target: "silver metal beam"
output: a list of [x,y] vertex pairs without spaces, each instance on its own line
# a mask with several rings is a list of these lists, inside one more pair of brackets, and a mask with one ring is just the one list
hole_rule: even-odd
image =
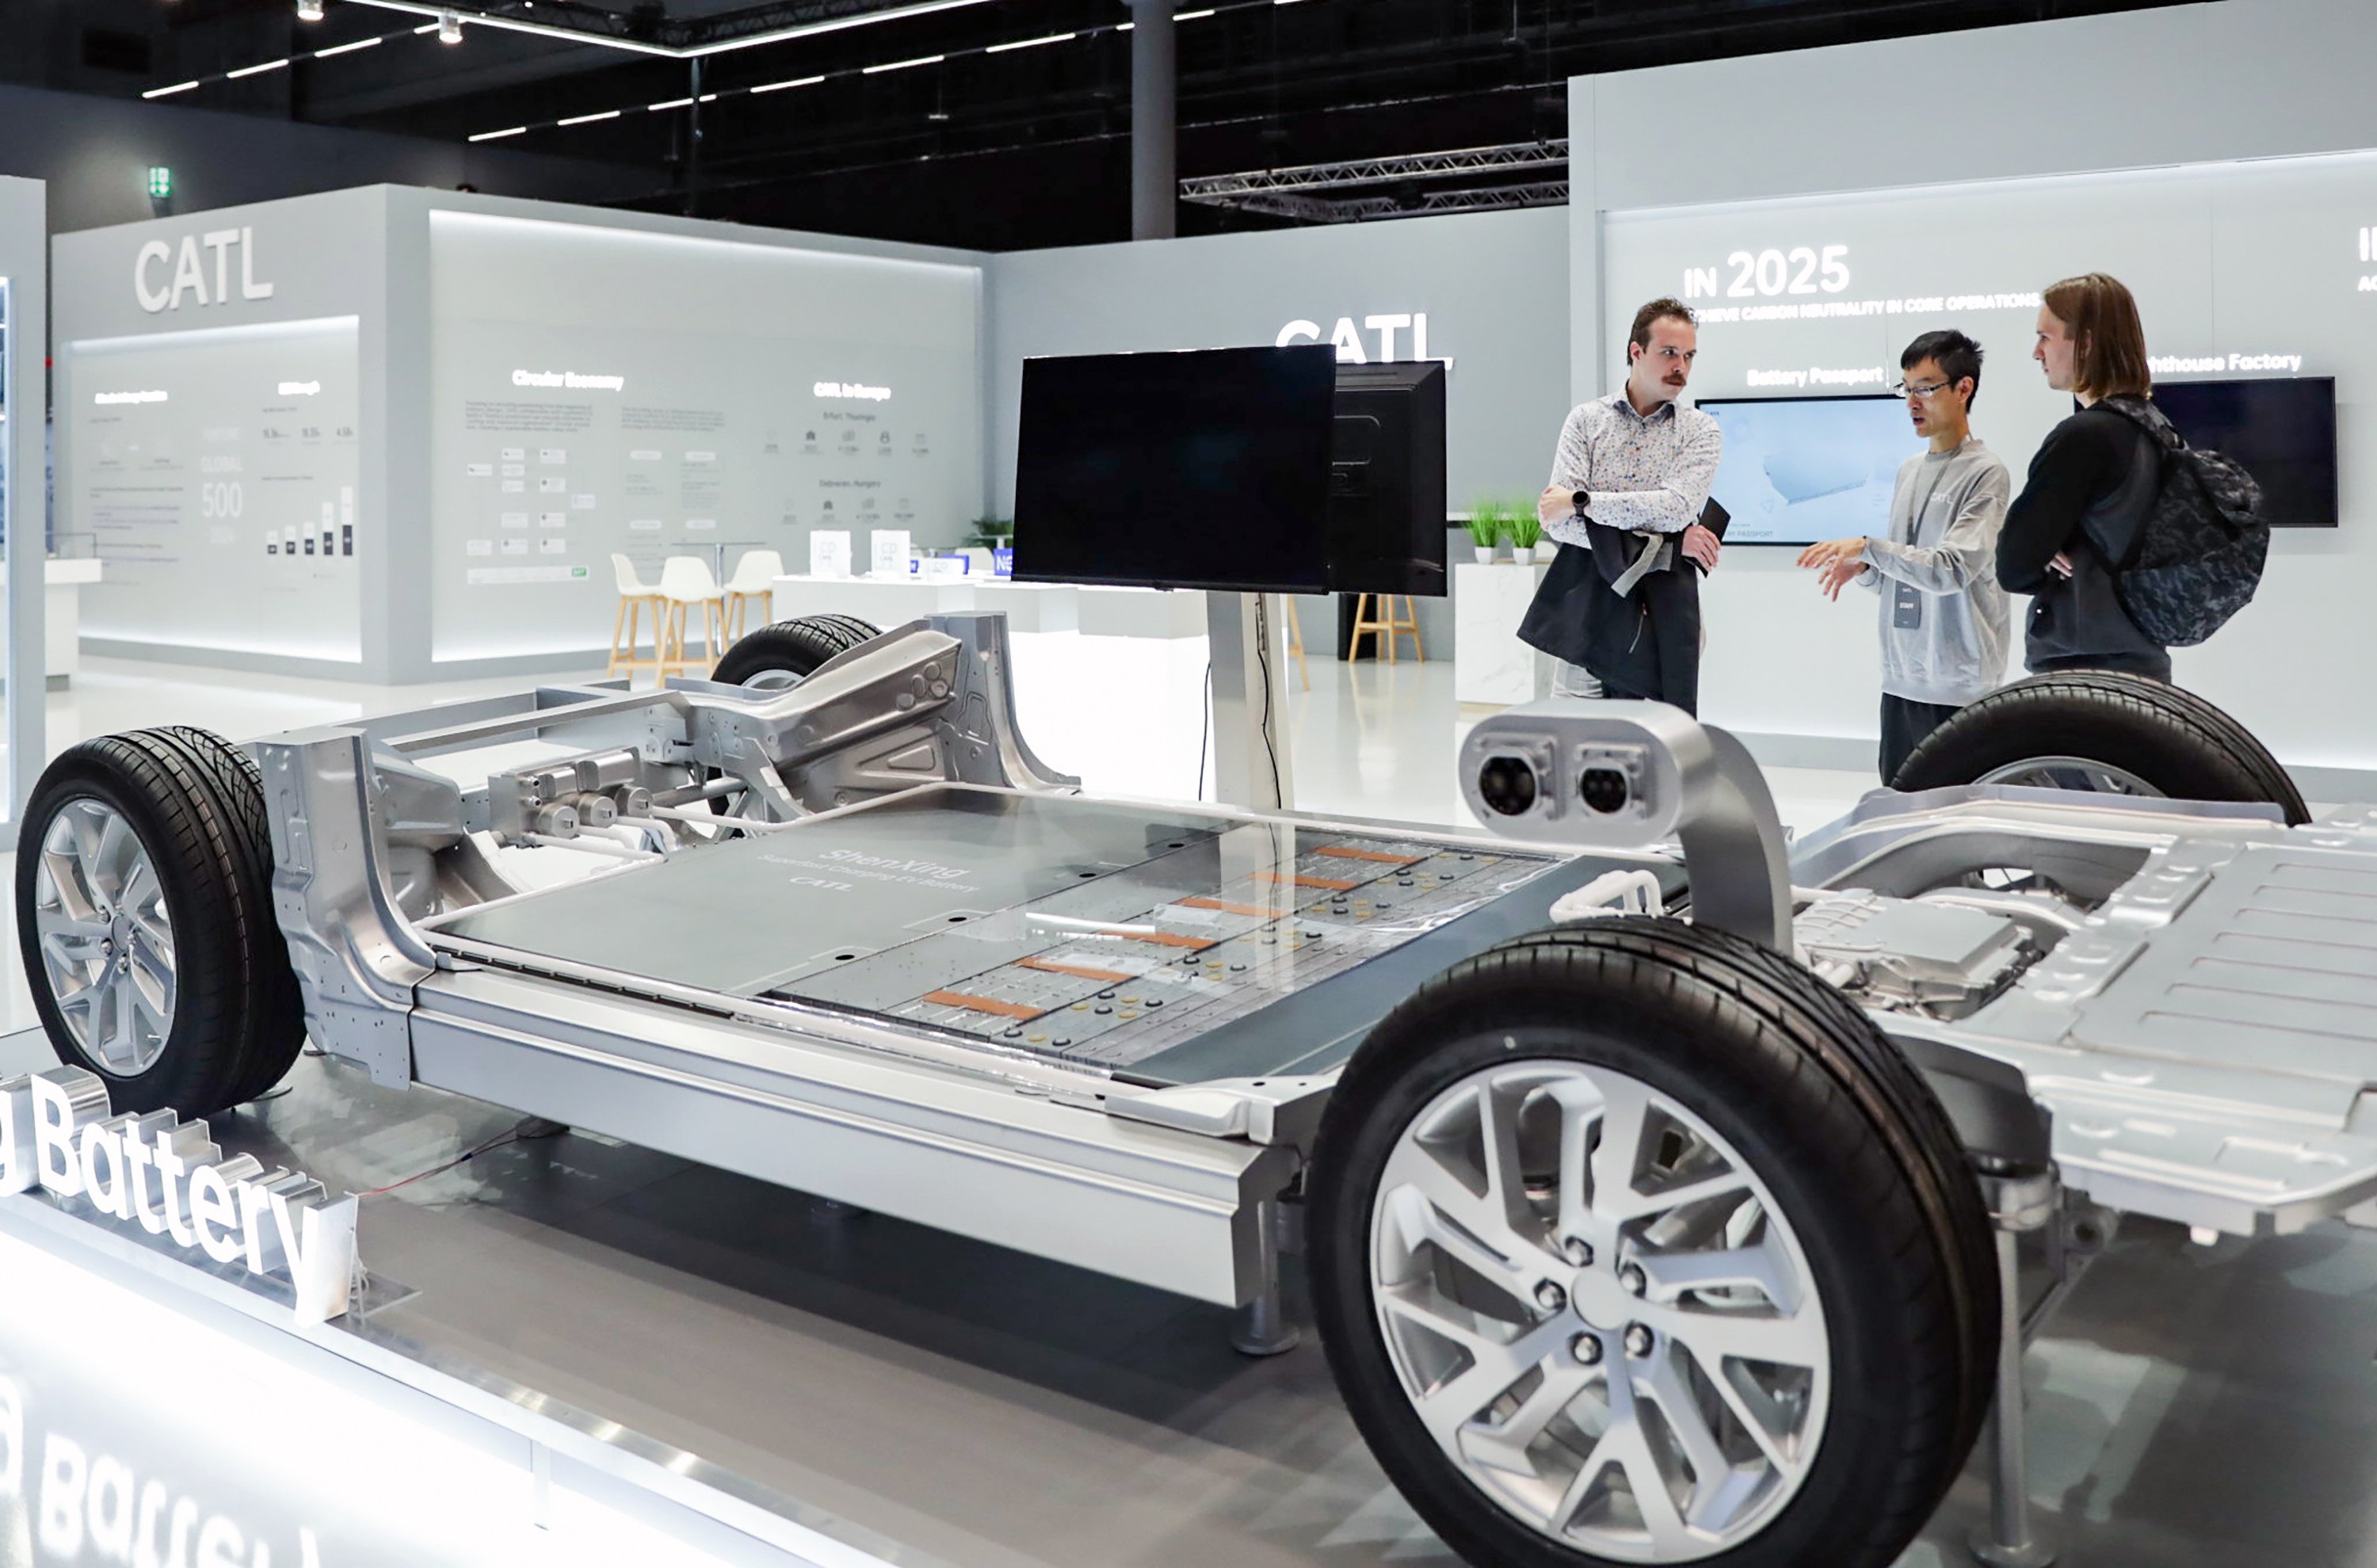
[[1323,190],[1424,178],[1444,178],[1501,170],[1567,167],[1569,141],[1562,139],[1504,144],[1381,158],[1336,162],[1189,178],[1179,182],[1183,198],[1200,201],[1260,192]]
[[1443,212],[1518,209],[1564,204],[1569,199],[1570,185],[1564,180],[1455,190],[1427,192],[1414,199],[1384,195],[1335,198],[1288,192],[1260,192],[1241,196],[1189,197],[1204,205],[1231,208],[1315,223],[1350,222]]
[[1177,46],[1174,0],[1127,0],[1133,20],[1131,80],[1132,102],[1132,236],[1134,240],[1166,239],[1177,235]]

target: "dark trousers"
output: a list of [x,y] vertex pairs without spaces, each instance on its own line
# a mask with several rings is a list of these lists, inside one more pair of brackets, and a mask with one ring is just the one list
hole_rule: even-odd
[[1922,702],[1884,693],[1881,700],[1881,736],[1879,760],[1881,779],[1885,787],[1891,785],[1909,755],[1935,729],[1962,710],[1957,706]]
[[2029,664],[2029,673],[2036,675],[2078,671],[2101,670],[2139,675],[2167,684],[2172,684],[2172,661],[2166,651],[2159,653],[2120,652],[2092,655],[2071,655],[2038,659]]

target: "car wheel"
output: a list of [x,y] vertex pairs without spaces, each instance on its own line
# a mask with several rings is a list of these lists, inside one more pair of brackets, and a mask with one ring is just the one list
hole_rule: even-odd
[[833,656],[879,637],[879,629],[853,616],[814,616],[779,622],[753,630],[731,646],[708,677],[714,682],[765,690],[794,687]]
[[1316,1312],[1334,1377],[1368,1446],[1420,1515],[1469,1562],[1534,1568],[1721,1561],[1729,1568],[1877,1568],[1893,1561],[1928,1518],[1962,1466],[1989,1406],[1999,1320],[1991,1234],[1979,1192],[1944,1112],[1918,1075],[1847,999],[1788,961],[1732,935],[1659,918],[1597,921],[1513,940],[1453,967],[1397,1007],[1356,1053],[1332,1096],[1315,1151],[1310,1237]]
[[2083,671],[2037,676],[2000,688],[1957,712],[1915,748],[1892,782],[1901,791],[1973,784],[2023,784],[2201,801],[2253,802],[2279,806],[2289,823],[2306,823],[2311,817],[2298,788],[2276,760],[2236,720],[2200,697],[2148,677],[2115,672]]
[[179,726],[106,736],[70,748],[45,769],[26,809],[17,868],[17,909],[21,950],[37,1012],[60,1059],[101,1074],[115,1110],[208,1115],[257,1097],[284,1075],[304,1042],[303,1010],[285,943],[273,916],[269,839],[259,772],[246,754],[209,732]]

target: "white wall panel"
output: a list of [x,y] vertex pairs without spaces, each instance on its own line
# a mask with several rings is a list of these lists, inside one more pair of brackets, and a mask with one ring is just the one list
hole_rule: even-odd
[[[2377,770],[2377,706],[2353,656],[2377,579],[2377,293],[2363,292],[2359,229],[2377,222],[2377,156],[2333,150],[2377,147],[2377,101],[2360,90],[2368,12],[2349,0],[2230,0],[2227,2],[1578,78],[1571,99],[1579,186],[1596,191],[1593,266],[1573,269],[1579,396],[1614,385],[1626,319],[1643,296],[1689,289],[1691,268],[1717,270],[1693,391],[1702,396],[1750,394],[1749,372],[1876,366],[1893,376],[1899,349],[1921,329],[1956,325],[1990,353],[1974,425],[2021,478],[2039,437],[2068,411],[2030,362],[2032,306],[2008,303],[1947,307],[1950,295],[2020,294],[2084,269],[2110,270],[2136,291],[2156,354],[2299,353],[2301,373],[2337,377],[2343,527],[2280,534],[2260,600],[2204,648],[2177,653],[2177,678],[2239,714],[2292,765]],[[1751,734],[1855,739],[1857,747],[1800,748],[1802,760],[1849,763],[1876,731],[1875,610],[1869,600],[1826,604],[1784,550],[1733,550],[1705,589],[1711,639],[1702,692],[1707,716]],[[1834,294],[1728,297],[1734,251],[1845,245],[1852,282]],[[1885,314],[1780,320],[1726,317],[1745,305],[1881,302]],[[1919,137],[1893,128],[1908,102],[1941,103],[1941,121]],[[2364,788],[2339,773],[2323,787]]]
[[[605,646],[615,600],[610,554],[627,553],[651,580],[667,554],[723,552],[726,570],[746,547],[773,547],[798,569],[816,527],[847,528],[863,560],[872,527],[909,530],[918,544],[956,544],[980,504],[978,273],[970,266],[875,257],[466,212],[430,214],[429,531],[432,658],[439,663],[551,654]],[[535,386],[555,374],[618,385]]]

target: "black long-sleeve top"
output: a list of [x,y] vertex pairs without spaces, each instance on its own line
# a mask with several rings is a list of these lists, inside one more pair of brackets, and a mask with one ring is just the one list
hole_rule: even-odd
[[[2023,491],[2011,504],[1997,545],[1996,577],[2006,591],[2033,594],[2025,632],[2025,663],[2032,671],[2074,667],[2123,668],[2169,679],[2168,653],[2139,628],[2120,604],[2108,557],[2121,557],[2152,500],[2161,463],[2153,441],[2124,413],[2100,403],[2079,411],[2051,430],[2032,461]],[[2068,553],[2072,568],[2069,579],[2048,569],[2058,552]]]
[[2049,432],[2033,458],[2023,491],[2010,505],[1997,545],[1997,574],[2001,586],[2013,592],[2033,593],[2051,579],[2048,565],[2057,554],[2081,545],[2081,521],[2090,509],[2114,494],[2127,479],[2138,450],[2137,427],[2116,411],[2094,404],[2072,414]]

